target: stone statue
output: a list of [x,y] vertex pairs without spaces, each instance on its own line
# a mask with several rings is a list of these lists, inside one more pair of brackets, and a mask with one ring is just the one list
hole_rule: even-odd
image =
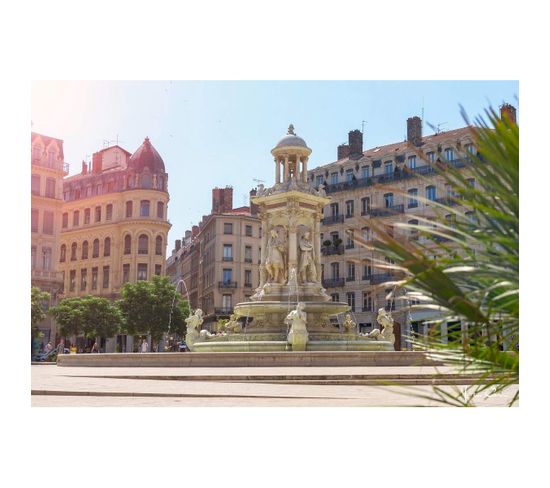
[[203,322],[203,311],[198,307],[193,315],[189,316],[185,321],[187,325],[187,331],[185,340],[189,347],[191,348],[197,338],[199,338],[199,329]]
[[311,241],[309,231],[306,231],[302,236],[299,243],[300,253],[299,270],[300,278],[302,283],[308,283],[306,282],[315,283],[317,280],[317,272],[313,254],[314,247]]
[[287,338],[288,343],[291,344],[293,351],[305,351],[308,340],[308,334],[306,326],[307,320],[307,315],[304,310],[305,306],[304,302],[299,302],[295,310],[291,311],[287,316],[284,323],[291,326]]
[[225,324],[224,329],[226,332],[231,333],[238,333],[242,331],[242,324],[237,320],[237,316],[235,314],[231,314],[230,317],[229,321]]
[[257,196],[263,196],[266,194],[266,190],[264,186],[264,184],[260,183],[257,187]]
[[321,197],[325,197],[326,195],[325,186],[324,184],[320,184],[317,193],[317,195]]
[[353,319],[351,315],[350,313],[346,314],[345,319],[343,325],[346,332],[351,332],[352,329],[356,327],[356,324]]
[[377,321],[382,327],[382,330],[378,329],[374,329],[369,333],[365,334],[365,337],[376,340],[392,342],[392,345],[395,341],[395,336],[393,333],[393,319],[390,314],[385,311],[383,307],[378,310]]
[[277,230],[271,229],[270,236],[267,246],[267,255],[265,264],[265,268],[268,274],[268,281],[278,283],[283,283],[285,276],[285,263],[284,254],[285,250],[284,241],[280,239]]

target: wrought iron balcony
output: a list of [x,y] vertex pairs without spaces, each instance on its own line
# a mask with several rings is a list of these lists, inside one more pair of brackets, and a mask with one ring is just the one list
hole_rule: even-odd
[[404,204],[394,205],[389,207],[379,208],[375,208],[370,210],[370,215],[373,217],[383,217],[395,215],[395,214],[404,212]]
[[438,203],[448,206],[455,206],[459,204],[458,200],[457,202],[457,197],[441,197],[443,198],[438,198],[434,200],[437,204]]
[[245,258],[244,261],[246,263],[251,263],[253,262],[252,258]]
[[362,307],[362,312],[372,312],[372,306],[368,307]]
[[233,261],[233,257],[231,256],[223,256],[222,260],[226,262],[231,262]]
[[345,279],[343,278],[336,278],[334,279],[323,279],[323,286],[324,288],[328,288],[343,287],[345,284]]
[[371,274],[369,275],[363,275],[361,279],[364,281],[370,281],[373,275]]
[[375,274],[370,277],[371,284],[377,284],[382,283],[388,281],[393,281],[396,279],[394,275],[387,273],[383,273],[385,274]]
[[352,242],[347,244],[346,243],[345,249],[347,250],[356,248],[355,247],[354,242]]
[[321,250],[322,254],[325,256],[335,255],[339,255],[344,254],[344,246],[341,244],[337,246],[330,245],[332,246],[323,246]]
[[350,282],[355,281],[355,275],[350,276],[346,277],[346,282]]
[[324,225],[328,225],[338,223],[343,223],[344,221],[344,215],[335,215],[327,217],[326,217],[322,219],[321,223]]
[[231,307],[229,308],[215,308],[214,310],[216,315],[229,315],[233,313],[233,308]]
[[237,288],[237,282],[229,281],[221,281],[219,282],[218,283],[218,287],[221,288]]

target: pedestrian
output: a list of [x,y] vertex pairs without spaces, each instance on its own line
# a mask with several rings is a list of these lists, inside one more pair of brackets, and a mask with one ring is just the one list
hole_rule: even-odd
[[52,346],[51,342],[48,342],[45,349],[45,352],[48,353],[53,349],[53,344]]
[[146,340],[144,338],[141,344],[141,352],[144,353],[148,352],[148,348],[149,346]]
[[94,342],[93,347],[92,345],[91,353],[99,353],[99,349],[97,343],[98,342]]
[[60,354],[64,354],[65,344],[65,343],[64,339],[61,339],[57,347],[57,353]]

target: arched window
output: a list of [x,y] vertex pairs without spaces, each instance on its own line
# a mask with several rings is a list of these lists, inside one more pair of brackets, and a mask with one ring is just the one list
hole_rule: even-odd
[[139,236],[138,241],[138,254],[148,254],[148,236],[144,234],[143,234]]
[[149,212],[150,204],[149,200],[142,200],[140,203],[140,216],[143,217],[147,217],[149,216]]
[[163,219],[164,217],[164,203],[159,201],[158,203],[157,201],[157,218]]
[[77,258],[76,253],[77,255],[77,246],[76,242],[73,242],[71,246],[71,261],[75,261]]
[[158,176],[157,181],[157,188],[160,190],[164,190],[164,178],[162,176]]
[[82,245],[82,259],[88,259],[88,247],[89,249],[88,241],[84,241]]
[[132,201],[127,201],[126,204],[126,218],[131,218],[133,213],[133,205]]
[[131,254],[131,237],[130,235],[126,235],[124,239],[124,254]]
[[113,209],[113,205],[111,204],[107,204],[106,207],[106,220],[112,220]]
[[163,241],[161,236],[157,236],[156,238],[155,245],[155,254],[158,255],[162,255],[162,241]]
[[60,249],[60,262],[65,262],[66,258],[66,246],[67,245],[63,244]]
[[141,188],[149,189],[152,185],[151,175],[147,173],[143,173],[141,177]]
[[110,249],[111,241],[110,237],[106,237],[104,241],[104,255],[105,257],[110,256]]
[[78,226],[79,224],[79,212],[77,209],[73,214],[73,226]]
[[93,242],[93,244],[92,257],[95,258],[99,257],[99,239],[95,239]]
[[385,208],[392,208],[394,200],[393,199],[393,193],[388,193],[384,194],[384,204]]
[[426,187],[426,199],[434,201],[436,198],[436,188],[434,185],[430,185]]

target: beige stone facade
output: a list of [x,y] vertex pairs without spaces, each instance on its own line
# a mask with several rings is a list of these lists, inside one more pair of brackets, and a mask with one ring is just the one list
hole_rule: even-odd
[[[51,297],[49,306],[56,305],[59,293],[62,288],[62,275],[58,271],[56,266],[59,256],[59,244],[60,240],[63,178],[68,173],[68,165],[64,162],[63,141],[59,139],[32,132],[31,137],[31,285],[36,286],[49,293]],[[49,316],[37,326],[43,335],[42,340],[45,344],[49,341],[55,342],[55,322]]]
[[[350,144],[338,148],[340,158],[335,162],[309,170],[309,180],[316,188],[323,183],[327,195],[333,200],[325,208],[325,216],[321,225],[323,284],[334,301],[348,301],[361,331],[370,331],[376,323],[376,311],[380,308],[390,309],[401,329],[401,335],[408,334],[411,325],[416,332],[426,332],[421,322],[434,315],[429,312],[416,311],[409,315],[403,310],[410,303],[402,297],[403,290],[381,287],[382,283],[396,279],[384,266],[388,264],[383,258],[355,241],[356,236],[371,241],[375,236],[368,222],[387,225],[397,222],[418,223],[418,217],[434,218],[436,207],[416,197],[450,204],[453,191],[433,169],[429,162],[444,161],[467,172],[468,155],[476,151],[469,127],[421,137],[420,119],[416,117],[408,120],[408,141],[362,150],[362,134],[358,144],[356,131],[350,132]],[[418,238],[417,232],[394,228],[394,236],[403,239]],[[387,299],[389,292],[395,292],[396,299]]]

